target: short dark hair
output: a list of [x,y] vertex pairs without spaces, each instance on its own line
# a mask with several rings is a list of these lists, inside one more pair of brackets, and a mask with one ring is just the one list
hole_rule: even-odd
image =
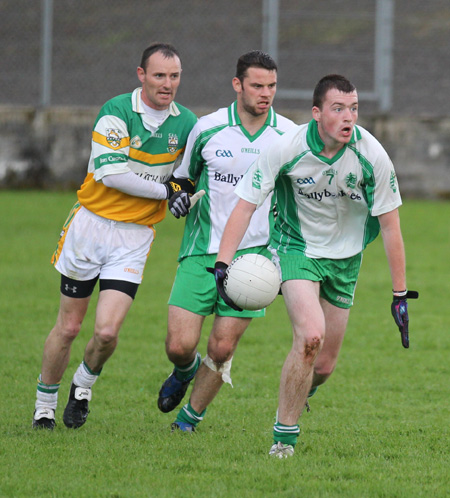
[[142,55],[140,67],[142,67],[145,72],[146,68],[147,62],[151,55],[157,52],[161,52],[165,58],[171,58],[175,57],[175,56],[179,58],[181,63],[181,58],[176,48],[172,45],[167,43],[155,42],[145,49]]
[[331,89],[336,89],[341,92],[346,93],[351,93],[357,89],[348,79],[343,76],[336,74],[329,74],[331,75],[324,76],[317,84],[314,90],[313,97],[313,107],[317,107],[321,110],[326,93]]
[[269,70],[270,71],[277,71],[277,65],[273,58],[269,55],[259,50],[254,50],[244,54],[239,57],[237,64],[235,77],[236,77],[242,82],[245,77],[247,73],[248,68],[253,67],[257,67]]

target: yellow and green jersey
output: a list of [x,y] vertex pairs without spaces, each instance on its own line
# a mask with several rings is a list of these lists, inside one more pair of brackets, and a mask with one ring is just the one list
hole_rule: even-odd
[[97,117],[92,134],[92,146],[87,175],[77,194],[80,204],[92,212],[107,219],[144,225],[154,225],[165,217],[167,201],[144,198],[126,194],[115,189],[106,187],[101,181],[105,175],[133,172],[146,180],[162,183],[169,179],[173,172],[176,162],[184,151],[188,135],[197,120],[196,115],[186,108],[174,102],[170,105],[168,117],[156,130],[148,124],[146,115],[141,102],[141,88],[137,88],[134,92],[118,96],[105,103]]

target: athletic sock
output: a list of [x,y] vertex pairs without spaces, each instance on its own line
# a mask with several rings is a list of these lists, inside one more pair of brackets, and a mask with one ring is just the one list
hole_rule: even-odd
[[73,383],[78,387],[87,388],[91,388],[98,378],[101,372],[101,370],[98,372],[93,372],[84,361],[79,365],[79,366],[73,377]]
[[198,413],[194,410],[189,401],[179,412],[176,419],[176,422],[182,422],[191,424],[195,427],[202,421],[206,412],[206,407],[202,413]]
[[318,386],[312,388],[311,389],[308,395],[308,398],[312,397],[316,392],[318,390]]
[[178,380],[182,382],[191,378],[193,378],[199,366],[201,361],[201,357],[199,353],[197,353],[195,359],[190,363],[186,365],[182,366],[175,366],[175,375]]
[[57,406],[58,392],[60,384],[47,384],[42,381],[41,375],[38,376],[37,383],[37,387],[35,409],[47,407],[56,411]]
[[295,448],[300,431],[299,425],[287,426],[277,422],[274,424],[273,435],[274,439],[274,443],[280,442],[284,444],[291,445]]

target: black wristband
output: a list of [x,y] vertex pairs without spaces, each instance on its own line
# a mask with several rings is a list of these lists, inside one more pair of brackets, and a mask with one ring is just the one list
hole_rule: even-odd
[[217,261],[215,264],[214,268],[217,269],[226,270],[228,267],[229,266],[225,263],[221,261]]

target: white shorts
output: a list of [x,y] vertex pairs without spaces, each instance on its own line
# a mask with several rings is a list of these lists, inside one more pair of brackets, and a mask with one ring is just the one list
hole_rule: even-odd
[[109,220],[94,214],[77,203],[70,214],[63,228],[52,262],[57,270],[62,274],[72,279],[84,281],[93,279],[98,276],[102,279],[121,280],[141,284],[144,269],[154,238],[155,231],[152,227]]

